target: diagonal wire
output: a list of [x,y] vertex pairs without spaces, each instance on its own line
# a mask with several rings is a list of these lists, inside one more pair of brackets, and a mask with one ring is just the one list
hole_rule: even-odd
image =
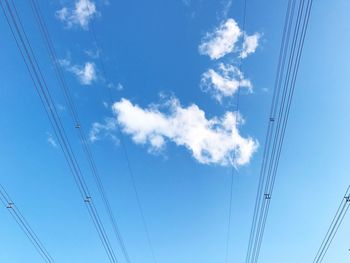
[[[295,21],[293,38],[289,54],[286,74],[284,75],[284,71],[288,50],[289,40],[295,7],[297,1],[293,0],[293,2],[289,1],[287,9],[285,24],[284,28],[276,77],[274,93],[271,108],[270,118],[267,132],[259,183],[254,212],[253,220],[246,259],[246,263],[251,262],[257,262],[263,238],[268,213],[276,176],[287,124],[297,76],[299,67],[308,24],[313,0],[307,0],[305,8],[305,0],[299,1],[298,13]],[[276,129],[274,123],[277,110],[279,110]],[[284,79],[282,95],[280,93],[283,80]],[[273,145],[271,149],[271,141]]]
[[[117,127],[120,135],[120,139],[122,147],[125,157],[127,163],[128,173],[132,183],[133,191],[134,191],[137,204],[146,236],[151,255],[154,263],[157,263],[157,261],[151,237],[146,218],[144,214],[144,210],[138,190],[134,174],[129,156],[125,141],[124,142],[124,137],[120,130],[118,126]],[[91,23],[91,33],[98,50],[101,50],[97,37],[94,22],[93,20]],[[107,74],[105,64],[99,55],[98,57],[99,63],[101,68],[104,79],[107,80]],[[109,100],[111,105],[113,105],[113,96],[110,88],[108,88]]]
[[350,185],[349,185],[346,191],[344,196],[341,201],[339,206],[334,216],[325,236],[319,248],[313,261],[313,263],[321,263],[323,260],[341,224],[349,208],[350,204]]
[[6,207],[11,215],[27,237],[39,254],[45,262],[49,263],[53,263],[55,262],[47,250],[42,242],[38,237],[27,221],[22,214],[19,209],[14,203],[2,185],[0,183],[0,200],[2,204]]
[[24,28],[16,9],[13,1],[4,0],[0,2],[2,9],[15,41],[21,55],[22,59],[26,66],[35,88],[43,105],[63,153],[68,165],[76,183],[82,198],[83,199],[100,238],[102,244],[111,263],[116,263],[117,261],[115,254],[95,206],[86,184],[79,165],[73,152],[54,103],[48,88],[44,77],[31,46]]
[[89,164],[100,194],[102,200],[113,228],[114,233],[118,241],[122,251],[124,257],[127,263],[131,262],[122,237],[118,227],[117,221],[112,210],[109,200],[107,196],[98,170],[90,147],[89,146],[88,140],[84,131],[82,123],[80,121],[79,116],[77,112],[65,78],[63,72],[61,65],[59,63],[55,48],[51,37],[39,6],[36,0],[31,0],[31,5],[34,15],[43,37],[52,64],[53,64],[58,82],[63,93],[70,112],[79,137],[82,143],[83,150],[87,159]]

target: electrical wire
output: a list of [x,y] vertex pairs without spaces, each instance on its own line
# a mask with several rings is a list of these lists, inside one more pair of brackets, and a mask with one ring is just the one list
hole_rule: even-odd
[[68,165],[69,168],[73,176],[82,198],[88,209],[88,211],[97,231],[103,246],[110,262],[114,263],[118,262],[116,258],[115,254],[95,206],[92,197],[86,184],[79,165],[74,154],[56,108],[42,72],[27,36],[20,18],[13,1],[11,3],[7,0],[1,0],[1,7],[12,34],[25,65],[33,82],[35,88],[43,105],[50,122]]
[[34,247],[45,262],[49,263],[53,263],[55,262],[47,250],[42,242],[38,237],[29,224],[22,214],[19,209],[14,203],[9,195],[2,185],[0,183],[0,201],[7,209],[16,222],[25,234]]
[[346,191],[334,216],[325,236],[323,239],[319,249],[318,250],[315,257],[313,261],[313,263],[321,263],[323,260],[336,234],[348,210],[350,206],[350,185],[349,185]]
[[[122,134],[117,125],[118,132],[119,130],[120,140],[127,165],[129,177],[130,177],[138,208],[141,218],[147,241],[149,247],[153,262],[157,263],[157,259],[156,257],[154,248],[151,237],[146,218],[144,214],[144,211],[140,196],[137,187],[136,181],[127,149],[123,134]],[[91,23],[91,29],[90,31],[92,35],[93,40],[98,50],[101,50],[101,47],[97,38],[94,22],[93,20]],[[105,80],[109,80],[108,79],[107,73],[104,61],[103,61],[99,55],[98,58],[102,73]],[[109,101],[112,106],[113,104],[113,96],[110,88],[108,88]],[[89,8],[88,4],[86,8]]]
[[98,170],[90,147],[88,141],[87,137],[74,104],[70,91],[63,73],[63,71],[58,59],[56,51],[54,47],[52,39],[46,24],[39,6],[36,0],[31,0],[31,5],[36,21],[38,25],[47,49],[50,58],[53,65],[55,69],[56,77],[58,81],[60,87],[64,95],[65,100],[70,112],[74,125],[76,128],[79,137],[82,144],[83,150],[88,161],[90,168],[95,180],[100,195],[113,228],[113,231],[118,241],[122,251],[124,257],[127,263],[131,263],[125,244],[118,227],[117,221],[112,210],[109,200],[107,196]]
[[[226,241],[225,258],[225,263],[229,262],[228,261],[229,255],[230,236],[231,228],[232,213],[233,193],[234,177],[236,168],[233,165],[232,170],[232,172],[230,178],[229,202],[228,222],[227,227]],[[242,31],[245,32],[246,22],[247,4],[247,0],[244,0],[243,11],[243,18]],[[240,93],[241,89],[239,84],[238,87],[236,97],[236,106],[235,111],[238,115],[239,111]],[[239,69],[240,73],[242,70],[243,58],[241,55],[239,62]],[[237,124],[237,116],[235,119],[235,127]],[[231,161],[234,162],[234,160]]]
[[[275,88],[271,108],[265,144],[258,188],[255,204],[253,220],[250,235],[246,259],[246,263],[253,262],[257,262],[259,255],[265,228],[271,199],[274,186],[283,143],[296,81],[306,34],[310,16],[313,0],[303,0],[299,2],[297,16],[294,22],[294,15],[297,0],[293,0],[288,2],[279,58],[275,83]],[[289,40],[292,29],[293,24],[293,35],[291,47],[289,49]],[[287,69],[285,73],[285,69],[287,54],[288,56]],[[276,120],[277,127],[273,126]]]

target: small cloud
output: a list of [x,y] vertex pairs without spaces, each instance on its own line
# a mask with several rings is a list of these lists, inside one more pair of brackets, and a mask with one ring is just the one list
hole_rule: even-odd
[[214,97],[221,103],[223,97],[229,97],[233,96],[240,87],[247,88],[249,92],[253,89],[250,80],[244,78],[243,73],[235,66],[231,65],[227,65],[220,63],[217,70],[211,69],[202,74],[201,83],[201,88],[205,91],[212,93]]
[[116,88],[119,92],[120,91],[124,89],[123,85],[120,83],[119,82]]
[[[158,152],[164,149],[167,141],[171,141],[178,146],[183,146],[189,150],[194,158],[200,163],[205,164],[233,165],[236,167],[249,163],[258,146],[258,142],[250,137],[243,138],[240,134],[238,128],[244,121],[238,112],[227,112],[221,118],[215,117],[210,119],[206,118],[204,111],[200,109],[197,105],[193,104],[188,107],[182,107],[177,99],[173,98],[166,102],[160,106],[153,104],[146,108],[142,108],[133,104],[127,99],[122,99],[113,105],[117,123],[122,127],[122,131],[131,136],[132,140],[137,144],[148,145],[150,152]],[[164,112],[159,111],[162,108]]]
[[79,81],[82,85],[90,85],[95,81],[97,80],[97,76],[95,64],[92,62],[86,62],[85,64],[81,65],[72,65],[69,59],[62,59],[60,60],[59,61],[60,65],[62,66],[68,71],[74,74],[75,74]]
[[[212,32],[207,33],[205,37],[203,38],[199,47],[199,53],[203,55],[208,55],[212,60],[216,60],[221,58],[228,54],[233,53],[238,53],[240,58],[244,59],[250,54],[255,52],[259,44],[259,40],[262,34],[257,33],[252,34],[254,35],[249,35],[245,32],[241,30],[235,20],[230,17]],[[230,7],[231,1],[228,1],[226,6]]]
[[115,136],[114,132],[115,133],[117,129],[117,123],[115,119],[113,118],[105,118],[104,123],[100,123],[96,122],[92,124],[92,127],[89,134],[89,141],[93,143],[102,139],[103,138],[108,138],[112,140],[115,145],[119,145],[119,139]]
[[79,26],[85,30],[87,30],[90,22],[98,13],[94,2],[89,0],[76,0],[73,8],[65,7],[64,7],[56,12],[56,17],[61,21],[65,23],[68,28],[75,26]]
[[102,103],[105,108],[107,109],[108,107],[108,103],[104,101]]
[[209,32],[202,41],[199,47],[200,54],[204,55],[208,55],[212,60],[221,58],[227,54],[235,51],[235,46],[239,39],[242,33],[238,25],[234,19],[230,18],[220,24],[220,26],[216,28],[213,32]]
[[114,89],[118,91],[122,91],[124,88],[124,86],[120,83],[116,84],[116,85],[112,83],[108,83],[107,87],[111,89]]
[[65,106],[61,104],[57,104],[57,108],[59,111],[63,111],[62,112],[66,110],[66,107]]
[[255,33],[255,34],[249,36],[247,35],[244,36],[244,39],[241,52],[240,51],[240,56],[241,58],[245,58],[250,54],[255,52],[258,46],[260,35],[259,33]]
[[47,141],[49,144],[50,145],[55,148],[59,147],[58,146],[56,142],[51,133],[47,132]]
[[101,51],[102,50],[98,49],[93,50],[89,49],[90,50],[85,50],[85,52],[90,58],[94,59],[98,59],[100,57]]

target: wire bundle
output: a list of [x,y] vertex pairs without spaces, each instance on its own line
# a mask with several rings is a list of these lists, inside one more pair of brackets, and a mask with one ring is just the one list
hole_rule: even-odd
[[103,202],[110,221],[112,225],[114,233],[118,241],[122,251],[124,257],[127,263],[131,262],[123,239],[119,230],[116,219],[113,213],[110,203],[103,186],[102,182],[101,177],[98,170],[91,150],[88,141],[87,137],[82,124],[80,121],[79,116],[76,110],[74,102],[71,95],[70,91],[63,73],[62,67],[59,62],[53,42],[39,6],[36,0],[31,0],[31,6],[38,26],[42,35],[43,40],[46,46],[48,54],[51,60],[51,62],[55,70],[57,80],[64,96],[66,103],[68,106],[71,117],[73,121],[74,126],[80,139],[82,147],[89,164],[91,171],[93,175],[100,195]]
[[255,204],[253,219],[246,258],[246,263],[250,262],[255,263],[258,259],[262,242],[275,180],[280,157],[286,128],[287,124],[297,76],[308,24],[313,0],[289,0],[285,20],[275,83],[274,91],[270,113],[261,168],[258,189]]
[[329,248],[331,243],[337,232],[350,206],[350,185],[349,185],[342,200],[332,221],[317,253],[313,261],[313,263],[321,263],[323,260]]
[[115,253],[98,212],[94,204],[92,197],[86,184],[80,167],[67,136],[56,108],[44,77],[24,28],[15,6],[12,0],[0,0],[1,7],[21,55],[32,80],[38,95],[44,108],[59,144],[73,176],[82,198],[88,210],[90,216],[97,231],[103,246],[110,262],[114,263],[118,262],[116,258]]

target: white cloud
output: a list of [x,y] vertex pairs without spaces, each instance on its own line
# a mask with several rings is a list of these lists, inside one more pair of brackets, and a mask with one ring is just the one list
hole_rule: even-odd
[[94,2],[90,0],[76,0],[75,3],[74,7],[70,8],[64,7],[56,12],[56,17],[60,20],[66,23],[67,27],[78,26],[79,26],[86,30],[88,29],[89,23],[93,18],[93,17],[97,15],[97,11],[96,6]]
[[91,83],[97,79],[95,67],[95,64],[90,62],[86,62],[84,66],[77,66],[77,65],[72,68],[72,72],[78,77],[82,85],[91,85]]
[[92,128],[90,131],[89,135],[89,139],[92,143],[97,141],[101,139],[102,137],[106,137],[110,139],[114,142],[115,146],[119,144],[119,140],[114,134],[114,133],[117,129],[117,123],[115,119],[113,118],[106,118],[104,122],[104,124],[96,122],[92,124]]
[[97,48],[95,49],[91,49],[85,50],[85,53],[90,57],[93,59],[98,59],[100,57],[101,51],[101,50]]
[[212,164],[240,166],[249,163],[253,154],[256,150],[258,146],[258,142],[250,137],[245,138],[241,136],[238,129],[238,125],[242,124],[243,120],[238,113],[232,112],[227,112],[223,117],[207,119],[204,111],[200,109],[197,105],[193,104],[186,108],[181,106],[179,101],[175,99],[168,100],[165,104],[160,106],[167,112],[162,114],[159,106],[150,106],[144,109],[137,105],[133,105],[128,99],[122,99],[118,102],[114,103],[113,108],[118,123],[122,128],[123,132],[130,135],[136,144],[141,144],[148,145],[151,151],[159,151],[164,148],[167,140],[173,142],[177,145],[186,147],[197,161],[204,164]]
[[245,58],[250,54],[255,52],[258,46],[260,35],[259,33],[255,33],[255,34],[248,36],[249,35],[245,35],[244,40],[240,54],[241,59],[242,58]]
[[57,148],[58,146],[54,138],[51,133],[48,133],[47,131],[47,141],[52,147]]
[[121,83],[117,83],[116,85],[110,82],[111,83],[108,83],[107,87],[111,89],[114,89],[118,91],[122,91],[124,88],[124,87]]
[[212,59],[219,59],[227,54],[235,51],[235,45],[238,41],[242,33],[239,27],[234,19],[230,18],[224,22],[212,32],[207,33],[206,37],[202,40],[202,42],[199,47],[200,54],[207,55]]
[[86,62],[85,64],[81,65],[72,65],[70,60],[66,59],[63,59],[59,60],[60,65],[64,67],[66,70],[75,74],[79,81],[82,85],[90,85],[95,81],[97,80],[97,76],[95,64],[91,62]]
[[[219,59],[230,53],[234,52],[239,53],[239,57],[244,59],[250,54],[255,52],[259,44],[259,40],[262,34],[256,33],[249,35],[240,29],[238,25],[234,19],[230,18],[223,22],[212,32],[207,33],[199,46],[199,50],[200,54],[209,56],[213,60]],[[232,1],[228,1],[227,6],[229,7]],[[225,9],[224,12],[225,15]]]
[[244,78],[243,73],[236,67],[232,65],[227,65],[220,63],[217,70],[211,69],[207,70],[206,72],[202,74],[201,81],[201,88],[205,91],[212,93],[215,98],[216,98],[220,103],[223,97],[228,97],[233,96],[240,87],[249,89],[247,91],[252,91],[252,85],[250,80]]

